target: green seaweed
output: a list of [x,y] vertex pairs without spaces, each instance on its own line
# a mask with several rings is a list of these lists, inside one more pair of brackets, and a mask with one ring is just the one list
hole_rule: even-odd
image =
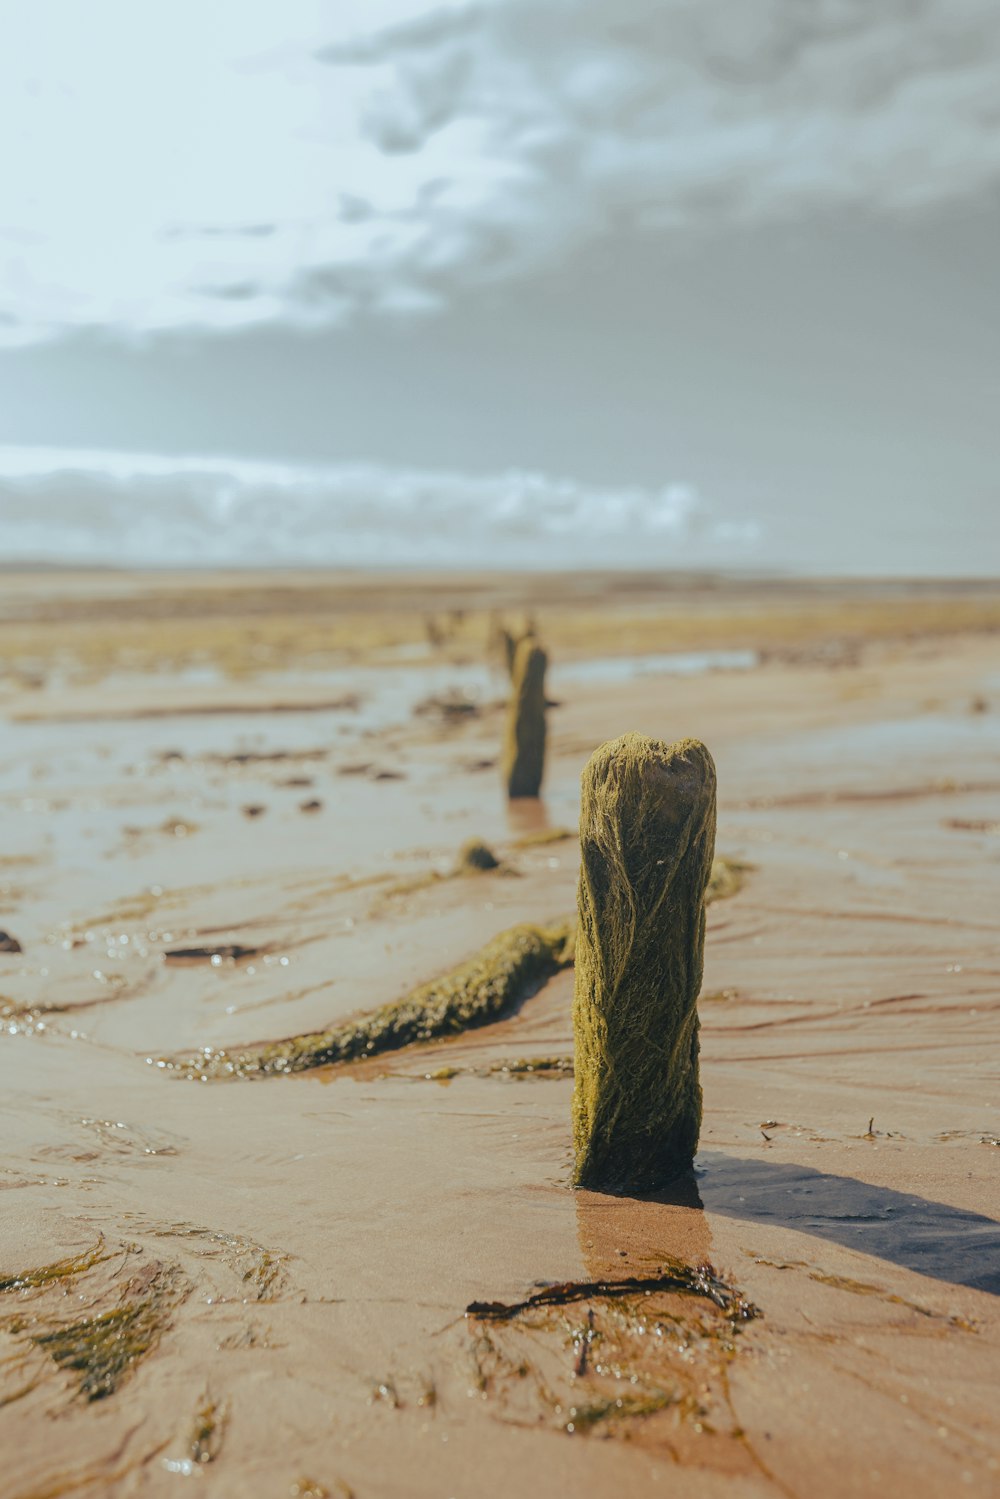
[[730,1406],[726,1365],[736,1354],[741,1330],[761,1312],[708,1264],[692,1265],[661,1254],[656,1274],[546,1286],[515,1303],[473,1303],[467,1310],[473,1385],[503,1419],[533,1426],[542,1418],[567,1434],[583,1436],[602,1428],[607,1436],[627,1435],[647,1419],[669,1411],[671,1425],[658,1424],[650,1435],[673,1451],[683,1425],[698,1443],[705,1434],[738,1443],[742,1436]]
[[211,1246],[210,1254],[218,1256],[239,1279],[246,1294],[243,1299],[260,1302],[274,1300],[284,1287],[286,1278],[286,1257],[280,1253],[269,1249],[242,1235],[184,1223],[179,1223],[166,1227],[150,1226],[148,1230],[158,1236],[199,1241]]
[[669,745],[632,733],[602,746],[590,759],[582,776],[581,861],[574,1003],[575,1077],[573,1108],[576,1184],[608,1191],[652,1191],[689,1167],[697,1147],[701,1118],[697,1001],[703,970],[706,892],[713,866],[716,807],[714,763],[705,746],[692,739]]
[[[573,1058],[554,1056],[496,1061],[484,1067],[444,1065],[418,1075],[420,1080],[448,1083],[456,1077],[464,1075],[485,1078],[502,1076],[515,1078],[534,1077],[547,1078],[571,1076],[573,1071]],[[382,1076],[417,1076],[409,1073],[397,1074],[386,1073]]]
[[102,1236],[91,1249],[46,1265],[0,1278],[0,1293],[40,1289],[58,1281],[81,1274],[112,1256],[104,1252],[104,1240]]
[[61,1368],[78,1373],[77,1390],[89,1403],[111,1396],[143,1358],[156,1347],[169,1319],[170,1309],[180,1295],[181,1282],[176,1272],[162,1266],[153,1266],[148,1273],[125,1286],[119,1305],[108,1311],[60,1325],[43,1332],[30,1332],[23,1321],[14,1322],[10,1331],[23,1334]]
[[525,924],[500,933],[477,954],[450,973],[421,986],[402,999],[322,1031],[247,1046],[235,1051],[207,1049],[194,1055],[160,1060],[159,1066],[191,1079],[255,1078],[293,1073],[326,1065],[349,1062],[448,1036],[497,1018],[572,960],[572,935],[569,926],[546,928]]
[[503,752],[503,774],[508,796],[512,799],[536,798],[539,794],[543,777],[546,741],[546,716],[545,679],[548,656],[533,637],[527,637],[519,643],[514,660],[511,695],[509,703]]
[[424,1080],[435,1081],[441,1083],[446,1083],[451,1081],[455,1077],[461,1074],[465,1069],[449,1065],[444,1065],[437,1068],[432,1072],[428,1072],[423,1075]]
[[580,1406],[570,1406],[567,1412],[568,1418],[565,1428],[567,1432],[586,1434],[602,1423],[611,1420],[627,1420],[650,1415],[679,1403],[677,1392],[654,1389],[640,1395],[630,1394],[611,1396]]
[[554,1056],[546,1057],[522,1058],[494,1063],[488,1069],[490,1074],[494,1075],[498,1074],[516,1076],[541,1076],[572,1075],[574,1063],[572,1057]]
[[228,1419],[228,1405],[215,1401],[207,1392],[203,1396],[193,1421],[188,1445],[190,1462],[200,1466],[206,1465],[216,1460],[220,1452]]
[[707,1299],[733,1322],[749,1321],[760,1315],[759,1311],[745,1296],[720,1277],[709,1263],[691,1265],[679,1260],[665,1257],[660,1271],[647,1275],[605,1280],[563,1282],[546,1287],[515,1303],[489,1302],[473,1302],[466,1309],[466,1316],[482,1321],[509,1322],[526,1312],[547,1307],[557,1307],[597,1299],[610,1300],[664,1292],[675,1292]]

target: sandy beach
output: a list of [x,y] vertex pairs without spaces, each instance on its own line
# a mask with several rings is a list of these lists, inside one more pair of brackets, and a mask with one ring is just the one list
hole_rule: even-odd
[[[713,579],[156,575],[21,572],[4,577],[0,598],[0,926],[9,939],[0,955],[0,1436],[7,1498],[171,1496],[191,1488],[220,1499],[507,1499],[511,1495],[787,1499],[1000,1494],[1000,942],[1000,589],[986,585],[782,584]],[[450,971],[510,927],[564,921],[575,909],[579,772],[599,743],[629,730],[705,740],[719,768],[718,852],[729,874],[709,908],[701,1028],[705,1121],[694,1177],[651,1199],[605,1196],[571,1189],[572,968],[563,966],[509,1013],[452,1037],[298,1075],[225,1079],[213,1058],[348,1021]],[[548,768],[542,801],[507,805],[496,768],[507,682],[488,644],[496,622],[532,614],[551,654]],[[457,851],[472,836],[490,844],[497,869],[455,874]]]

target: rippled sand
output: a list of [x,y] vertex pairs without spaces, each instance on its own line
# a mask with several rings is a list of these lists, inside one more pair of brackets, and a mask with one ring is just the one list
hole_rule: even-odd
[[[0,924],[23,950],[0,953],[0,1432],[6,1496],[167,1495],[194,1483],[213,1496],[688,1496],[995,1495],[1000,1489],[995,1393],[1000,1372],[1000,658],[995,634],[922,629],[846,644],[842,630],[775,654],[766,630],[705,628],[704,650],[764,651],[767,662],[699,673],[578,670],[553,683],[552,760],[542,805],[506,808],[495,769],[504,681],[471,656],[486,619],[469,611],[450,654],[384,622],[355,661],[235,673],[170,659],[168,673],[109,659],[87,680],[36,642],[30,664],[0,683]],[[569,1189],[572,972],[560,973],[507,1018],[446,1042],[291,1078],[199,1085],[157,1066],[171,1054],[296,1034],[375,1006],[454,966],[507,926],[568,915],[575,889],[577,775],[595,744],[626,729],[705,739],[719,765],[719,853],[752,866],[739,893],[711,905],[702,1022],[705,1125],[695,1178],[656,1200],[613,1199]],[[615,659],[626,636],[646,656],[699,650],[698,639],[623,630],[618,602],[603,638],[576,661]],[[449,879],[458,846],[475,834],[497,849],[501,870]],[[664,1270],[707,1262],[724,1290],[652,1284]],[[464,1315],[470,1303],[527,1304],[510,1316]]]

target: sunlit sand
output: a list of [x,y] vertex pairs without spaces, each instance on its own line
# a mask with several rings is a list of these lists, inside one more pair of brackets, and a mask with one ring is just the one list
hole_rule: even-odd
[[[1000,590],[986,585],[728,583],[712,578],[130,575],[12,574],[0,618],[0,890],[3,1137],[0,1151],[0,1417],[5,1497],[172,1495],[189,1480],[220,1496],[687,1496],[994,1495],[1000,1486],[995,1390],[1000,1360],[1000,1120],[997,917],[1000,876]],[[694,1174],[649,1197],[573,1190],[573,974],[567,933],[577,899],[579,774],[597,745],[627,731],[709,745],[718,773],[718,826],[699,1013],[704,1116]],[[549,656],[546,765],[541,800],[508,802],[500,777],[509,676],[494,647],[498,620],[520,631],[530,615]]]

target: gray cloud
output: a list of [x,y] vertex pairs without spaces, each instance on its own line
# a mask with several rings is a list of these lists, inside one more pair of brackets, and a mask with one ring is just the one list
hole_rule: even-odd
[[[995,190],[1000,179],[1000,9],[980,0],[825,0],[805,7],[797,0],[679,0],[652,7],[644,0],[482,0],[440,11],[320,54],[331,67],[367,70],[373,80],[361,112],[361,131],[380,153],[458,163],[433,199],[420,196],[395,219],[414,230],[406,244],[388,241],[380,270],[386,277],[438,294],[450,286],[519,275],[614,227],[716,229],[735,222],[787,221],[804,214],[850,208],[879,213],[933,209]],[[462,152],[471,140],[490,188],[469,193]]]
[[[986,0],[827,0],[804,6],[797,0],[671,0],[656,7],[632,0],[505,0],[458,7],[321,54],[333,66],[390,67],[391,78],[375,86],[362,114],[365,131],[385,150],[418,149],[443,128],[463,119],[481,122],[491,147],[512,158],[544,158],[553,145],[575,145],[579,162],[589,173],[628,173],[621,146],[656,147],[659,160],[638,160],[633,169],[654,191],[684,201],[703,169],[736,187],[743,182],[763,210],[799,193],[840,196],[845,189],[880,208],[909,200],[914,192],[943,202],[997,178],[1000,147],[994,128],[1000,116],[1000,12]],[[963,159],[958,175],[941,171],[943,156]],[[902,168],[901,178],[890,183],[887,167]]]
[[[203,25],[196,0],[177,0],[169,33],[175,72],[191,71],[216,107],[208,130],[184,109],[183,76],[150,83],[149,98],[98,50],[80,61],[58,108],[47,102],[39,158],[14,161],[14,191],[0,187],[12,234],[24,240],[0,270],[0,322],[16,342],[84,326],[132,333],[184,327],[226,330],[257,324],[333,327],[358,313],[404,315],[432,312],[470,287],[548,269],[608,232],[693,234],[845,211],[870,214],[939,212],[995,194],[1000,180],[1000,10],[992,0],[512,0],[482,0],[429,10],[414,0],[406,23],[326,45],[301,18],[292,34],[265,0],[252,0],[206,50],[185,45]],[[101,201],[84,204],[65,144],[70,131],[99,168],[113,140],[144,190],[133,199],[111,172],[92,177]],[[15,134],[28,103],[9,85],[2,92]],[[252,19],[262,43],[251,67],[238,42]],[[77,83],[90,85],[86,110],[72,104]],[[124,143],[118,120],[123,107],[136,119]],[[17,52],[2,67],[16,80]]]
[[70,560],[142,565],[392,564],[497,565],[646,565],[687,560],[744,557],[757,528],[717,517],[689,486],[603,488],[523,470],[483,475],[395,468],[374,464],[296,465],[218,458],[0,448],[0,517],[6,558]]

